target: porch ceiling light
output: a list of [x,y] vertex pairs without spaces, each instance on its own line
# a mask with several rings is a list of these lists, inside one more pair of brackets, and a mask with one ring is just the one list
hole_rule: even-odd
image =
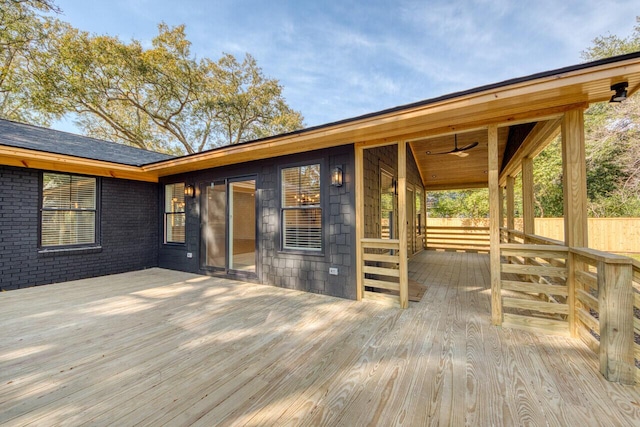
[[184,189],[185,197],[187,197],[191,198],[195,197],[195,187],[192,185],[186,185]]
[[343,172],[341,167],[339,166],[335,166],[332,171],[331,176],[331,185],[335,187],[341,187],[343,184]]
[[615,91],[615,94],[611,97],[610,102],[611,103],[617,102],[621,102],[627,99],[627,92],[628,82],[622,82],[615,84],[610,87],[611,90]]

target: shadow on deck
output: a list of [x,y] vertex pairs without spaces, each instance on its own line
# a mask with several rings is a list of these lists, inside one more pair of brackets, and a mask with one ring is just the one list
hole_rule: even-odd
[[597,357],[580,341],[492,327],[490,323],[490,302],[488,256],[483,254],[426,251],[415,256],[409,264],[410,277],[428,286],[424,298],[404,311],[369,302],[355,302],[290,290],[156,269],[9,292],[0,294],[0,424],[90,424],[255,425],[261,424],[328,425],[605,425],[637,425],[640,421],[640,394],[637,388],[609,383],[599,374]]

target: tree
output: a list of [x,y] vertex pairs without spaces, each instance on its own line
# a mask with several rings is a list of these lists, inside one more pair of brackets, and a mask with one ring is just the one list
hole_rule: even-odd
[[[596,217],[640,216],[640,102],[637,96],[633,96],[618,105],[606,102],[593,104],[585,111],[585,140],[588,208],[589,216]],[[556,138],[534,161],[534,171],[536,216],[544,216],[559,217],[563,215],[562,173],[561,147],[560,138]],[[610,34],[594,39],[593,46],[582,52],[582,57],[586,60],[590,61],[640,50],[640,17],[637,17],[633,34],[624,39]]]
[[[587,154],[587,184],[590,216],[640,216],[640,101],[636,95],[619,104],[601,103],[592,105],[585,113],[585,142]],[[593,41],[593,46],[581,53],[585,60],[595,60],[627,53],[640,51],[640,17],[636,17],[636,25],[632,34],[625,39],[611,34],[598,37]]]
[[608,34],[604,36],[598,36],[593,41],[593,45],[581,53],[582,58],[586,61],[592,61],[600,59],[607,58],[618,55],[640,51],[640,16],[637,16],[633,33],[628,38],[621,38],[616,35]]
[[33,110],[29,106],[29,98],[30,80],[28,76],[28,69],[30,52],[38,49],[40,44],[47,36],[45,25],[46,19],[41,15],[48,12],[60,12],[51,0],[0,0],[0,116],[12,120],[41,124],[48,124],[50,117]]
[[429,194],[432,202],[432,206],[429,211],[429,216],[440,218],[486,218],[489,214],[489,198],[487,189],[480,189],[476,190],[442,191]]
[[50,24],[50,34],[45,47],[36,53],[32,73],[37,89],[32,95],[33,106],[50,114],[74,114],[78,125],[88,135],[132,145],[142,148],[179,154],[197,152],[213,147],[236,143],[302,128],[302,115],[287,106],[282,95],[282,88],[275,79],[266,78],[250,54],[241,63],[227,53],[218,62],[208,59],[196,60],[190,52],[191,43],[187,40],[184,25],[173,27],[161,24],[150,48],[145,49],[137,39],[125,44],[116,37],[88,34],[59,21]]

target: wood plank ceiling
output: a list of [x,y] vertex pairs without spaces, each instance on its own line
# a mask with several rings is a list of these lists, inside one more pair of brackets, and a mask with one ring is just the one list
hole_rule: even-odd
[[[488,187],[488,150],[487,129],[481,129],[457,134],[458,147],[464,147],[474,142],[478,142],[477,146],[465,152],[469,156],[463,157],[449,154],[427,154],[427,150],[433,153],[439,153],[452,150],[454,146],[454,134],[443,135],[412,141],[410,145],[416,161],[424,184],[427,190]],[[499,153],[500,153],[499,164],[502,164],[503,157],[507,143],[509,127],[501,127],[498,131]]]

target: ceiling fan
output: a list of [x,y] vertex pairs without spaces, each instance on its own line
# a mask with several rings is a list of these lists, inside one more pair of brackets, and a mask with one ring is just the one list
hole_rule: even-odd
[[450,151],[445,152],[433,153],[431,151],[427,151],[425,154],[430,155],[451,154],[460,157],[466,157],[470,154],[465,152],[475,147],[479,144],[477,141],[463,147],[458,147],[457,140],[457,133],[454,136],[454,149]]

